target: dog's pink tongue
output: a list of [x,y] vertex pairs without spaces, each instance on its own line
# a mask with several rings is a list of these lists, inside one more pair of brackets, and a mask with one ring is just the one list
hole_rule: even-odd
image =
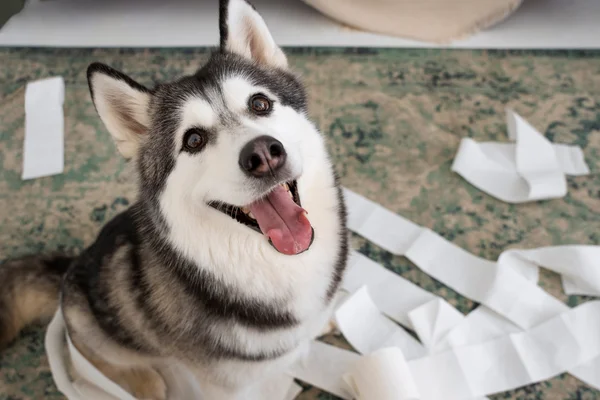
[[280,252],[287,255],[292,255],[300,253],[308,249],[312,240],[312,228],[310,223],[306,217],[305,211],[294,202],[286,190],[282,186],[278,186],[267,197],[249,205],[250,210],[256,219],[262,232],[268,236],[276,249]]

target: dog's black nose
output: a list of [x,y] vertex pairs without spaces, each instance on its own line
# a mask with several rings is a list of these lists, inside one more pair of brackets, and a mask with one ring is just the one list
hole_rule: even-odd
[[261,136],[252,140],[245,145],[240,152],[239,163],[242,170],[256,177],[262,177],[273,173],[282,167],[285,163],[287,155],[281,142],[274,138],[269,136]]

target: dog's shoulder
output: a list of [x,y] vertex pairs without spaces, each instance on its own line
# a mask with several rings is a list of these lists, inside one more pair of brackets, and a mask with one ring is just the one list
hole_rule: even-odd
[[82,253],[75,264],[74,269],[82,269],[79,267],[87,267],[84,269],[95,268],[100,268],[110,260],[111,256],[115,254],[119,249],[125,246],[135,246],[139,245],[139,234],[136,225],[134,215],[135,211],[132,207],[118,214],[103,226],[93,243],[86,249]]

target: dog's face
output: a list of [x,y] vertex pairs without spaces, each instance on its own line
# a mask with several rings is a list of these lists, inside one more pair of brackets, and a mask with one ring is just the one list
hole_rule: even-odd
[[303,196],[317,196],[319,173],[329,174],[330,166],[321,135],[307,118],[305,92],[298,80],[288,69],[285,55],[275,44],[264,22],[257,12],[243,0],[229,0],[221,5],[221,51],[194,75],[148,90],[121,73],[101,64],[93,64],[87,72],[95,106],[123,155],[136,161],[140,175],[142,196],[156,200],[167,214],[174,207],[178,209],[176,219],[185,224],[198,214],[224,225],[235,224],[231,229],[270,243],[280,253],[294,255],[308,250],[314,240],[314,230],[303,206]]

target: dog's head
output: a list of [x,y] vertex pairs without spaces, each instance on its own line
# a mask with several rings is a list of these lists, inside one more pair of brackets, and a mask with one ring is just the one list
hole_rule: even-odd
[[333,186],[331,168],[321,135],[307,118],[305,90],[298,80],[289,70],[286,56],[275,43],[264,21],[254,8],[243,0],[221,1],[220,15],[221,49],[195,74],[148,90],[127,76],[103,64],[92,64],[88,70],[88,78],[94,104],[101,118],[113,137],[120,152],[127,158],[134,159],[139,171],[141,195],[146,200],[156,201],[170,226],[188,224],[200,215],[206,224],[215,223],[232,232],[271,244],[280,253],[292,255],[306,251],[313,241],[315,226],[307,215],[313,207],[318,218],[317,204],[321,190]]

